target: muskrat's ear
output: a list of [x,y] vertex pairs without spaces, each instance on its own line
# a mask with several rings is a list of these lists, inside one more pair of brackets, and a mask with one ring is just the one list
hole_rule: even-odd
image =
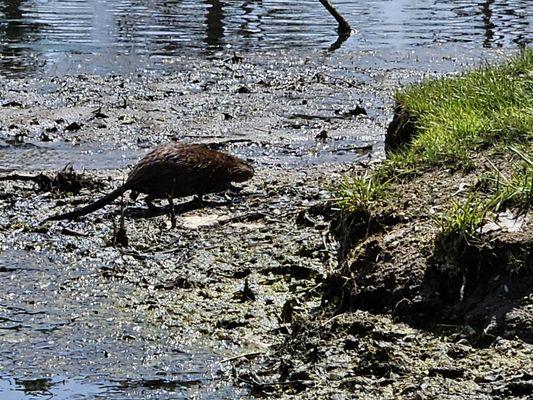
[[246,162],[250,164],[254,164],[254,159],[250,158],[248,158],[247,157]]

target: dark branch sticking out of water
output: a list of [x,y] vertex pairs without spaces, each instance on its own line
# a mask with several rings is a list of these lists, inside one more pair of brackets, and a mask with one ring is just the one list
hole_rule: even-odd
[[321,3],[336,20],[338,22],[338,26],[337,30],[339,37],[345,39],[351,35],[352,29],[348,22],[346,20],[334,7],[329,0],[319,0]]

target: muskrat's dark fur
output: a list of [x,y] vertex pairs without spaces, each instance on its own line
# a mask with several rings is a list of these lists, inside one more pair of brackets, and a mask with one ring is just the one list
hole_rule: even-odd
[[130,173],[126,182],[121,186],[97,201],[70,212],[49,217],[46,221],[51,220],[74,219],[95,211],[110,203],[128,190],[132,191],[131,197],[136,198],[140,192],[147,195],[145,200],[149,206],[153,208],[152,201],[155,199],[184,197],[194,195],[201,196],[208,193],[221,192],[231,188],[231,182],[242,182],[251,178],[255,171],[249,163],[236,157],[217,151],[209,149],[201,145],[176,143],[170,143],[157,147],[140,160]]

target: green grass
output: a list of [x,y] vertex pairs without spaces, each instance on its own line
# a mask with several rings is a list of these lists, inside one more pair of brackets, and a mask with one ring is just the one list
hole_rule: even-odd
[[412,173],[425,167],[443,165],[466,169],[473,167],[471,157],[477,150],[491,146],[497,142],[511,143],[533,140],[533,49],[525,49],[520,55],[512,59],[506,64],[498,66],[484,66],[457,76],[434,80],[411,86],[396,94],[395,99],[405,112],[414,119],[417,133],[410,146],[392,155],[383,165],[383,175],[392,176]]
[[483,223],[487,213],[487,208],[486,203],[479,198],[475,194],[471,194],[464,202],[454,202],[451,209],[437,220],[439,226],[443,237],[452,236],[461,236],[466,239],[475,237],[478,229]]
[[383,200],[386,196],[389,186],[387,182],[382,182],[367,172],[363,175],[352,177],[346,177],[338,187],[339,199],[338,204],[346,210],[354,212],[364,210],[368,210],[372,203],[378,200]]
[[533,159],[520,150],[514,147],[510,147],[511,151],[517,155],[522,161],[515,170],[512,175],[508,177],[497,169],[495,165],[496,172],[495,176],[490,179],[492,184],[490,188],[494,193],[488,204],[495,212],[505,207],[511,206],[519,209],[525,211],[533,206]]
[[[520,160],[510,176],[506,175],[493,166],[496,172],[490,176],[480,179],[490,194],[471,193],[463,203],[454,202],[450,210],[436,220],[439,225],[442,237],[453,236],[460,236],[466,239],[472,238],[476,236],[479,228],[487,217],[487,213],[495,214],[505,208],[512,207],[522,212],[527,212],[533,204],[533,159],[523,151],[511,146],[507,150],[513,153]],[[529,153],[533,146],[525,146]]]
[[[488,194],[474,193],[463,203],[455,203],[438,221],[443,235],[456,234],[471,238],[483,222],[488,212],[497,212],[504,207],[530,207],[533,203],[533,162],[529,155],[533,138],[533,49],[526,49],[503,65],[493,66],[486,65],[462,74],[413,85],[396,94],[395,98],[400,107],[415,122],[416,134],[409,146],[404,146],[389,154],[387,159],[377,169],[362,176],[346,179],[338,189],[340,205],[349,211],[365,208],[391,191],[389,182],[418,174],[430,168],[448,168],[468,171],[474,168],[481,152],[494,151],[514,152],[521,165],[508,177],[498,171],[490,181]],[[518,147],[528,149],[524,152],[519,152]]]

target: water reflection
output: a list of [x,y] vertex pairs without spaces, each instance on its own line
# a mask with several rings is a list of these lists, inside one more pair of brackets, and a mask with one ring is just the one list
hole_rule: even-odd
[[[162,69],[176,58],[192,53],[211,55],[227,47],[240,51],[304,48],[309,49],[328,49],[337,38],[337,23],[318,1],[258,0],[227,1],[217,0],[47,0],[0,0],[0,63],[3,74],[33,73],[36,68],[46,71],[71,73],[91,68],[96,72],[126,72],[138,68]],[[422,46],[432,46],[458,42],[470,48],[513,46],[527,43],[531,38],[533,3],[527,0],[489,0],[476,3],[466,0],[449,1],[435,0],[421,0],[414,3],[406,0],[337,0],[334,4],[357,31],[341,48],[347,51],[369,50],[386,52],[391,49],[406,51]],[[338,48],[341,43],[336,43],[331,49]]]
[[37,23],[30,23],[24,20],[23,14],[21,8],[22,0],[1,1],[0,16],[0,70],[19,71],[31,71],[35,69],[36,65],[34,56],[29,48],[20,44],[32,42],[39,27]]
[[481,5],[483,24],[485,31],[485,39],[483,43],[485,47],[490,47],[494,39],[494,30],[495,26],[492,20],[492,12],[491,7],[495,0],[489,0],[480,4]]
[[57,376],[53,378],[36,378],[32,379],[20,378],[8,378],[4,377],[0,378],[0,391],[3,400],[36,399],[54,399],[58,400],[62,399],[83,398],[96,396],[104,391],[104,385],[83,382],[81,378],[71,379],[61,376]]
[[262,27],[263,23],[262,18],[265,13],[265,9],[261,0],[243,1],[240,7],[242,11],[243,15],[242,21],[240,22],[239,29],[244,40],[245,48],[250,42],[254,36],[259,37],[262,35],[263,29]]
[[206,34],[205,41],[207,48],[220,49],[223,43],[224,33],[224,20],[223,3],[218,0],[207,0],[204,2],[208,5],[207,10],[205,23],[206,29]]

